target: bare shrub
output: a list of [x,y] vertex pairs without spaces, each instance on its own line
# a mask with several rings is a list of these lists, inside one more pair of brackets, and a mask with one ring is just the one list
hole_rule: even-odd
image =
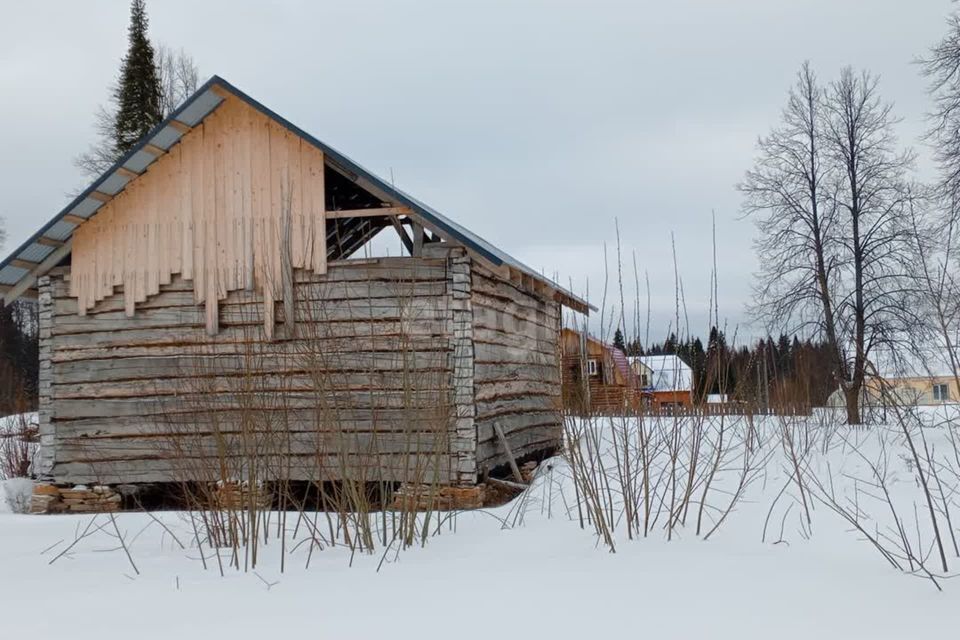
[[0,479],[25,478],[29,476],[38,445],[38,427],[33,413],[21,413],[0,420]]
[[610,418],[586,417],[568,417],[566,421],[566,458],[577,496],[580,527],[590,526],[612,552],[616,550],[616,531],[624,530],[629,540],[639,535],[646,537],[659,528],[668,541],[689,527],[695,535],[708,539],[718,531],[743,498],[747,490],[760,476],[774,451],[769,442],[759,442],[751,418],[744,416],[705,416],[701,414],[678,416],[645,415],[639,411],[633,415]]
[[[323,280],[280,264],[280,280],[265,273],[264,293],[240,292],[224,307],[221,334],[197,341],[175,389],[183,410],[167,416],[157,425],[160,457],[168,461],[188,509],[187,518],[204,565],[253,571],[266,547],[276,546],[282,571],[290,553],[301,552],[308,567],[315,552],[335,546],[346,546],[352,554],[382,551],[384,561],[454,525],[456,512],[448,512],[440,488],[456,483],[450,457],[454,391],[450,372],[451,354],[445,332],[446,300],[446,280],[417,281],[361,260],[353,263],[350,274],[366,273],[365,278],[338,279],[333,266]],[[264,336],[264,296],[268,306],[282,288],[285,304],[276,306],[274,338]],[[425,289],[437,296],[431,302],[421,300]]]

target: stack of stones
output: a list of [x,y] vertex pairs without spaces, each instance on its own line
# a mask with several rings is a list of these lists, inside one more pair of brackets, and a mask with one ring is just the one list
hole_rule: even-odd
[[485,497],[485,485],[465,487],[418,485],[405,483],[394,494],[393,508],[398,509],[423,511],[424,510],[453,510],[482,508]]
[[257,509],[268,509],[272,503],[272,494],[263,487],[251,487],[247,484],[231,482],[227,483],[218,483],[215,495],[218,508],[229,510],[237,510],[249,508],[251,500]]
[[65,513],[104,513],[120,511],[122,499],[121,495],[109,487],[100,485],[89,487],[82,485],[77,485],[71,488],[63,488],[48,484],[36,484],[31,499],[31,513],[38,514]]

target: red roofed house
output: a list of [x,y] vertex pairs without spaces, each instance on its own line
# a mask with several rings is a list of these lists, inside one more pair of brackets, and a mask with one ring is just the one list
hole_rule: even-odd
[[642,396],[640,380],[630,365],[629,359],[622,350],[586,334],[565,327],[561,333],[563,399],[565,408],[581,413],[605,413],[621,411],[625,408],[639,408]]

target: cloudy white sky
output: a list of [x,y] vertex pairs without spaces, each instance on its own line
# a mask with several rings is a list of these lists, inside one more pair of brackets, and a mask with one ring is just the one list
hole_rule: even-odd
[[[740,218],[736,184],[752,161],[755,139],[774,123],[797,68],[807,58],[827,80],[848,64],[878,72],[884,95],[896,104],[903,142],[917,146],[928,104],[924,82],[912,61],[941,36],[946,15],[957,6],[948,0],[693,0],[616,2],[496,1],[237,2],[148,0],[151,39],[191,53],[205,77],[216,73],[382,176],[392,173],[398,185],[534,267],[589,295],[599,305],[604,276],[603,245],[614,255],[614,218],[619,220],[624,256],[636,252],[639,270],[648,271],[653,291],[653,334],[658,337],[670,326],[674,304],[670,238],[674,232],[693,332],[705,333],[709,290],[711,210],[717,215],[721,318],[752,333],[746,309],[755,262],[751,245],[753,224]],[[92,140],[92,114],[104,97],[126,47],[127,1],[22,3],[3,0],[0,40],[0,209],[8,230],[8,252],[66,204],[67,194],[84,185],[71,159]],[[633,289],[632,263],[628,265],[627,297]],[[921,154],[921,172],[929,172],[929,162]]]

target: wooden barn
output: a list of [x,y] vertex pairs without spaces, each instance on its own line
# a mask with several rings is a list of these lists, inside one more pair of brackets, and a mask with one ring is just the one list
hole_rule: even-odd
[[[303,131],[216,76],[0,264],[0,282],[7,303],[23,296],[39,299],[41,456],[35,472],[52,486],[156,483],[208,480],[209,460],[223,460],[270,458],[277,474],[297,481],[334,480],[355,475],[397,483],[420,482],[427,457],[430,476],[449,486],[471,486],[512,457],[519,459],[555,451],[561,439],[560,330],[562,307],[588,313],[587,303]],[[373,257],[366,250],[381,231],[402,241],[402,255]]]
[[639,408],[642,399],[640,382],[624,352],[615,346],[603,342],[585,333],[564,327],[561,334],[562,371],[564,407],[577,413],[607,413]]

